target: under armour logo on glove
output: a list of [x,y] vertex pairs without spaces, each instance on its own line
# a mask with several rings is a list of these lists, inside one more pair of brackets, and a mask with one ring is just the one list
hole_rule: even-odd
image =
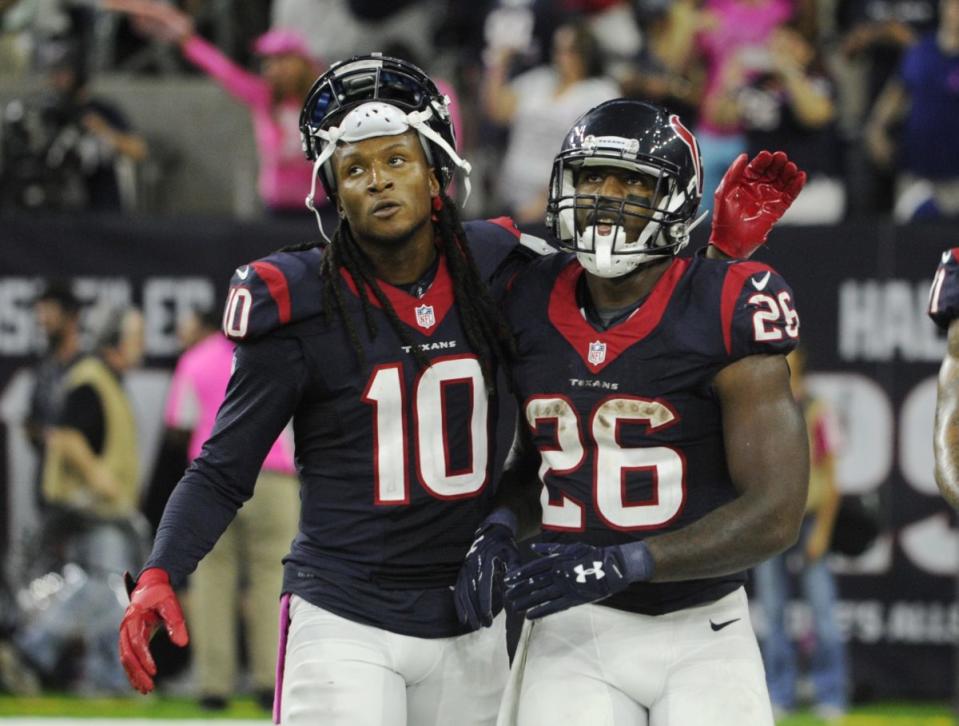
[[574,567],[574,571],[577,575],[576,580],[579,583],[585,583],[587,576],[594,575],[597,580],[601,579],[605,576],[605,572],[603,570],[603,563],[600,561],[594,561],[591,568],[587,569],[582,565],[578,565]]
[[509,571],[504,580],[506,587],[505,597],[515,610],[525,611],[528,619],[535,619],[582,604],[598,601],[622,591],[632,583],[650,579],[654,570],[651,556],[642,541],[624,545],[605,547],[597,547],[582,543],[562,544],[556,543],[532,545],[533,551],[543,556],[523,566]]

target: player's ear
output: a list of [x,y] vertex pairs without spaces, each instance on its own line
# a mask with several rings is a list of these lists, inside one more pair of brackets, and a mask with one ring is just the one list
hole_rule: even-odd
[[430,197],[437,197],[440,192],[440,185],[435,170],[431,168],[429,168],[428,183]]

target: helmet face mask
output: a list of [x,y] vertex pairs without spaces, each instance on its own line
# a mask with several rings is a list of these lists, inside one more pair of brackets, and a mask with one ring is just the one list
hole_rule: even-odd
[[[335,140],[323,139],[323,132],[338,125],[353,110],[366,103],[375,102],[387,104],[407,114],[420,114],[422,124],[455,151],[455,134],[448,109],[449,99],[440,93],[431,79],[414,64],[372,53],[335,64],[315,82],[308,95],[300,116],[300,128],[304,152],[308,160],[315,161],[323,155],[324,147]],[[462,166],[460,158],[453,159],[440,144],[428,138],[420,130],[420,137],[429,162],[434,167],[443,189],[449,184],[456,166]],[[318,172],[328,196],[335,197],[336,181],[330,165],[324,162]]]
[[[688,243],[689,231],[700,200],[702,183],[701,162],[695,138],[675,116],[645,102],[617,99],[597,106],[578,120],[567,136],[553,166],[546,221],[561,248],[575,253],[583,267],[596,276],[611,278],[627,274],[646,262],[675,255]],[[580,183],[592,167],[601,175],[616,174],[621,176],[646,175],[651,195],[602,196],[598,187]],[[599,226],[610,229],[604,235]],[[602,225],[590,224],[601,219]]]

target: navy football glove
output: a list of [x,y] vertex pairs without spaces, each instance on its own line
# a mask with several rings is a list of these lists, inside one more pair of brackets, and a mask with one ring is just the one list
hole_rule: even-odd
[[519,556],[513,529],[502,521],[507,518],[494,515],[485,520],[476,533],[475,538],[458,575],[454,593],[454,601],[459,620],[475,629],[490,626],[503,606],[502,591],[502,579],[507,570],[518,564]]
[[604,599],[623,590],[632,583],[650,579],[653,574],[653,561],[645,545],[641,541],[618,546],[599,547],[581,543],[564,544],[556,543],[539,543],[532,546],[533,551],[544,556],[507,573],[505,598],[516,611],[526,611],[527,618],[535,619],[579,605]]

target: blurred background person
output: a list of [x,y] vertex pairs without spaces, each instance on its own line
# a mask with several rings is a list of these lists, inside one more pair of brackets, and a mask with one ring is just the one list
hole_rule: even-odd
[[734,108],[746,138],[747,151],[752,157],[764,149],[783,149],[810,176],[799,197],[783,218],[783,223],[802,224],[837,224],[845,215],[845,189],[842,173],[839,139],[835,123],[834,86],[813,43],[801,33],[798,26],[792,22],[773,31],[766,44],[771,66],[754,76],[751,81],[740,80]]
[[641,20],[644,33],[644,44],[628,71],[620,81],[624,95],[661,105],[678,114],[688,128],[693,128],[696,124],[699,103],[705,86],[705,74],[703,64],[695,52],[694,41],[696,34],[707,25],[707,15],[699,11],[699,0],[678,0],[674,2],[659,0],[643,0],[637,4],[637,13]]
[[833,17],[839,37],[833,65],[840,88],[839,105],[841,131],[846,147],[845,170],[848,182],[850,214],[860,217],[891,211],[894,199],[894,170],[875,164],[868,150],[865,129],[870,112],[886,84],[895,74],[905,51],[921,36],[936,29],[938,0],[843,0],[834,4]]
[[[252,117],[259,162],[258,191],[264,207],[273,216],[306,216],[304,200],[310,189],[312,166],[303,156],[299,130],[299,115],[303,100],[321,68],[319,61],[313,57],[303,37],[292,29],[272,29],[256,39],[253,49],[260,60],[260,73],[254,73],[242,68],[214,45],[196,33],[191,16],[169,4],[152,0],[106,0],[104,7],[131,14],[138,29],[154,39],[177,43],[185,58],[216,80],[232,96],[248,107]],[[318,190],[315,202],[318,207],[326,209],[322,190]]]
[[[29,412],[24,423],[28,438],[41,462],[44,458],[45,442],[47,436],[58,422],[64,399],[64,374],[77,360],[81,353],[80,343],[79,318],[80,302],[73,293],[69,283],[63,280],[52,280],[47,282],[37,297],[34,306],[36,320],[46,339],[46,350],[34,369],[34,382],[30,397]],[[38,501],[42,498],[39,485],[36,493]]]
[[517,48],[505,47],[492,51],[481,93],[483,109],[488,120],[509,128],[509,139],[500,170],[497,186],[498,207],[510,214],[519,225],[543,227],[551,168],[555,153],[572,123],[588,109],[621,94],[618,85],[604,76],[604,62],[598,43],[586,24],[579,21],[569,21],[555,30],[549,62],[535,67],[509,81],[511,60],[517,52]]
[[755,591],[762,606],[767,626],[761,645],[769,691],[777,721],[796,708],[796,687],[799,673],[795,648],[786,627],[786,607],[790,598],[790,580],[789,563],[799,561],[798,579],[802,596],[811,608],[813,644],[809,670],[814,689],[815,713],[828,722],[840,721],[848,707],[848,686],[846,651],[836,615],[838,600],[835,579],[826,562],[840,501],[835,472],[839,442],[838,423],[826,402],[813,396],[805,388],[805,352],[801,347],[787,357],[790,367],[792,391],[804,414],[810,445],[810,477],[805,516],[797,545],[755,567]]
[[898,72],[890,79],[873,108],[866,130],[866,139],[873,161],[883,169],[895,172],[896,190],[894,217],[897,222],[924,219],[959,217],[959,135],[956,130],[959,113],[959,0],[940,0],[940,18],[937,30],[927,34],[905,51]]
[[[286,431],[274,444],[266,458],[253,497],[243,507],[210,553],[202,560],[189,582],[190,593],[187,613],[200,705],[211,710],[223,710],[238,690],[237,676],[240,660],[237,623],[241,621],[249,655],[250,682],[257,702],[264,708],[272,709],[282,571],[279,565],[298,529],[299,487],[293,463],[292,444]],[[233,346],[219,330],[219,313],[211,311],[196,313],[181,328],[181,337],[196,339],[177,361],[163,416],[168,431],[189,437],[188,460],[195,459],[212,433],[217,411],[225,396],[232,369]]]
[[695,132],[703,160],[703,193],[701,211],[711,209],[714,192],[727,168],[738,155],[746,150],[746,140],[739,117],[737,98],[740,90],[759,75],[771,70],[772,60],[767,43],[773,31],[788,21],[794,13],[793,0],[706,0],[701,9],[705,17],[685,27],[696,32],[695,46],[705,64],[707,81],[699,110],[699,121]]
[[15,99],[4,106],[0,131],[0,208],[114,211],[132,208],[134,192],[130,183],[122,183],[134,175],[130,166],[144,161],[148,155],[147,143],[133,129],[119,106],[90,92],[84,57],[79,47],[66,41],[51,41],[40,48],[40,65],[46,71],[47,92],[40,96]]
[[64,405],[58,421],[49,435],[43,469],[43,493],[47,503],[63,510],[56,526],[69,529],[70,540],[63,584],[51,601],[40,606],[14,639],[21,653],[42,676],[49,678],[57,672],[74,642],[82,643],[82,665],[73,686],[82,692],[125,692],[126,678],[120,665],[115,633],[123,614],[122,572],[136,569],[141,562],[143,528],[138,510],[138,463],[137,428],[131,403],[123,386],[123,375],[139,364],[143,353],[143,320],[137,309],[103,309],[93,325],[94,353],[80,358],[65,374]]

